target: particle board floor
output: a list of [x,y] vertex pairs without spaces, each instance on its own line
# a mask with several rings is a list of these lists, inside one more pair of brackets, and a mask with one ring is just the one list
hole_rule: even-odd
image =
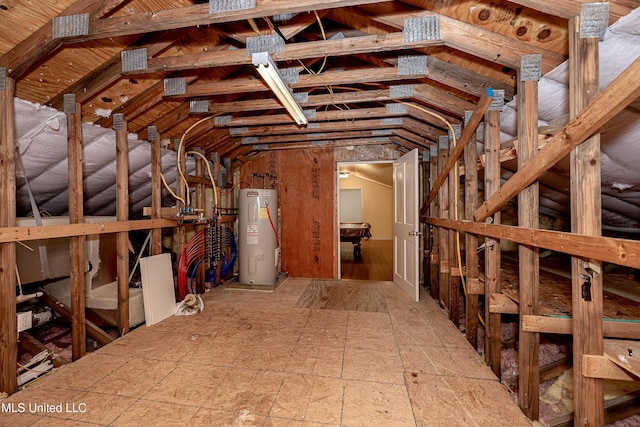
[[[460,333],[425,293],[420,302],[414,302],[390,281],[379,283],[389,312],[338,310],[294,307],[312,280],[289,278],[272,293],[216,289],[204,296],[205,309],[200,315],[171,317],[149,328],[143,326],[72,364],[58,369],[28,388],[13,395],[3,401],[0,425],[23,426],[80,426],[84,425],[137,426],[368,426],[400,427],[405,426],[526,426],[530,424],[503,387]],[[11,403],[15,409],[24,413],[10,413]]]

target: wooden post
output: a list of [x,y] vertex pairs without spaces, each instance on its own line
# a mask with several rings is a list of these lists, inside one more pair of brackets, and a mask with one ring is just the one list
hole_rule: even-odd
[[[421,275],[421,282],[425,288],[428,288],[431,281],[430,271],[431,259],[431,248],[430,225],[421,221],[422,243],[423,253]],[[429,182],[430,172],[429,168],[430,164],[430,154],[429,150],[422,151],[422,192],[420,193],[421,205],[424,201],[425,196],[429,191]]]
[[[444,228],[438,228],[439,240],[439,300],[445,306],[448,313],[450,313],[450,297],[449,280],[450,276],[449,251],[450,246],[449,237],[449,231]],[[449,137],[445,135],[439,137],[439,143],[437,163],[438,175],[440,177],[449,155]],[[445,180],[446,185],[442,185],[438,193],[438,197],[439,201],[438,205],[440,218],[449,218],[449,186]]]
[[[67,115],[68,149],[68,180],[69,202],[69,224],[79,224],[84,222],[83,205],[83,157],[82,134],[81,105],[75,102],[75,94],[65,94],[64,111]],[[85,236],[70,237],[70,275],[72,322],[72,359],[77,360],[85,355],[86,351],[85,287]]]
[[[196,206],[200,209],[205,210],[206,200],[205,185],[199,180],[195,187]],[[205,273],[206,267],[205,263],[200,263],[197,270],[196,292],[202,295],[205,291]],[[195,159],[196,163],[196,169],[195,173],[198,178],[205,178],[205,167],[203,159],[197,155]],[[196,232],[205,228],[205,225],[196,225],[195,228]],[[193,151],[201,152],[200,148],[194,148]]]
[[[433,299],[437,301],[439,300],[439,231],[437,228],[430,225],[429,231],[431,234],[431,241],[430,274],[430,294]],[[434,144],[435,145],[430,146],[429,175],[429,180],[432,186],[437,178],[438,171],[437,167],[438,157],[438,146]],[[438,216],[440,203],[439,198],[437,198],[429,206],[430,216]]]
[[[127,123],[122,114],[114,114],[113,119],[113,124],[116,134],[116,199],[117,197],[116,213],[118,221],[127,221],[129,218],[129,184],[128,186],[129,173],[128,140]],[[117,233],[117,263],[118,293],[117,320],[119,333],[123,335],[129,332],[129,236],[127,231]]]
[[[477,346],[478,308],[478,295],[470,292],[470,284],[479,281],[479,262],[477,250],[478,244],[478,239],[477,235],[470,233],[465,233],[466,292],[465,297],[466,337],[475,350]],[[464,150],[465,178],[465,220],[473,221],[473,215],[478,205],[478,184],[477,157],[477,144],[475,132],[467,143]],[[465,120],[472,114],[472,110],[465,112]]]
[[[520,69],[517,101],[518,119],[518,168],[523,166],[538,152],[538,84],[541,74],[541,55],[524,55]],[[530,419],[535,420],[539,419],[539,348],[540,338],[538,333],[519,330],[519,368],[519,406]],[[519,259],[519,313],[521,326],[523,315],[538,315],[539,293],[539,250],[533,246],[520,245],[518,249]],[[534,229],[539,226],[539,182],[535,182],[518,193],[518,226]]]
[[[604,426],[604,401],[601,379],[584,377],[582,368],[584,363],[583,355],[594,355],[598,356],[603,354],[603,293],[601,261],[576,257],[572,257],[572,264],[573,365],[574,397],[574,426]],[[585,235],[600,236],[602,231],[601,220],[600,136],[596,134],[571,151],[571,232]],[[580,35],[582,22],[585,18],[583,14],[580,19],[574,18],[569,21],[569,35],[570,47],[569,64],[570,86],[570,116],[575,117],[591,100],[599,90],[598,63],[598,38],[587,38]]]
[[[490,313],[489,306],[491,294],[500,292],[500,267],[501,257],[499,240],[485,238],[485,353],[485,360],[496,376],[501,378],[501,315],[497,313]],[[503,106],[503,98],[496,98],[492,103],[485,116],[484,139],[486,163],[485,167],[484,180],[485,199],[487,199],[500,188],[500,112]],[[500,224],[500,212],[498,211],[490,219],[493,224]]]
[[[17,390],[17,353],[18,347],[17,338],[16,299],[16,256],[15,243],[10,242],[0,244],[0,392],[11,394]],[[13,79],[6,77],[6,68],[0,66],[0,198],[2,202],[0,206],[0,227],[13,227],[16,223],[16,183],[15,179],[16,163],[15,136],[14,103],[14,95],[15,83]]]
[[[460,327],[460,278],[459,273],[454,275],[454,271],[460,271],[459,258],[458,259],[459,251],[459,234],[456,230],[448,229],[449,241],[449,262],[450,266],[449,281],[449,296],[450,318],[456,327]],[[459,176],[457,168],[457,160],[448,172],[449,196],[449,219],[458,219],[457,205],[459,188]],[[458,147],[453,144],[454,137],[449,130],[450,154],[455,150],[461,153],[460,147]],[[460,125],[453,125],[456,135],[456,139],[460,137]]]
[[[179,226],[176,231],[178,239],[178,247],[177,256],[180,257],[186,245],[186,228],[183,226]],[[175,148],[180,160],[177,165],[180,170],[185,171],[186,167],[186,157],[184,154],[186,148],[179,146],[179,140],[175,140]],[[176,192],[177,196],[185,200],[186,194],[190,189],[185,182],[184,183],[180,177],[179,173],[176,180],[177,186]],[[181,206],[179,202],[177,206]]]
[[[161,152],[160,139],[156,126],[148,126],[148,136],[151,147],[151,173],[152,195],[152,206],[151,219],[161,219],[161,213],[162,186],[161,181]],[[151,251],[152,255],[157,255],[162,253],[162,229],[155,228],[152,230],[151,245]]]

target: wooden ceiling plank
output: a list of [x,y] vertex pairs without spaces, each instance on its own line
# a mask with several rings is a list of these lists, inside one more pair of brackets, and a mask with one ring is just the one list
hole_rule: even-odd
[[[62,44],[62,40],[58,39],[52,39],[52,21],[50,21],[34,32],[22,42],[6,53],[0,59],[0,66],[6,66],[8,76],[18,79],[25,74],[38,62],[49,56],[59,48]],[[106,0],[98,2],[91,0],[78,0],[58,15],[65,16],[85,13],[89,13],[91,19],[98,19],[115,9],[126,0]]]
[[298,0],[294,2],[286,2],[275,0],[261,0],[255,8],[210,14],[208,4],[200,4],[156,11],[91,21],[88,35],[64,38],[64,42],[70,43],[153,32],[165,31],[175,29],[231,22],[289,13],[302,13],[320,9],[328,9],[334,7],[347,7],[381,2],[386,0]]
[[[580,16],[581,12],[582,4],[594,2],[591,0],[565,0],[557,2],[551,2],[543,0],[508,0],[511,2],[546,14],[560,17],[567,20],[576,16]],[[609,25],[615,23],[619,18],[628,14],[633,10],[633,8],[615,1],[609,1]]]
[[265,126],[257,126],[249,128],[245,132],[234,134],[238,137],[251,136],[259,136],[285,134],[305,133],[310,131],[315,132],[332,132],[342,130],[346,130],[350,131],[357,130],[386,129],[402,127],[401,124],[395,125],[381,124],[380,120],[372,119],[367,120],[361,120],[356,122],[346,121],[312,123],[317,126],[310,128],[304,127],[300,127],[294,124],[287,125]]
[[[273,61],[287,61],[323,57],[352,55],[360,53],[367,53],[388,51],[421,47],[441,45],[441,40],[431,40],[409,43],[405,43],[403,33],[391,33],[383,36],[366,36],[341,39],[316,41],[286,44],[283,51],[271,54]],[[252,65],[252,57],[248,54],[246,48],[227,51],[212,52],[148,59],[147,68],[131,72],[127,74],[141,74],[146,73],[196,69],[225,66]]]
[[454,116],[460,118],[464,115],[464,110],[471,110],[475,109],[475,104],[452,95],[428,85],[415,85],[413,98],[418,101],[425,103],[440,111],[445,111]]
[[[82,103],[94,97],[104,89],[119,80],[122,76],[122,65],[120,52],[85,76],[84,76],[55,96],[51,98],[48,104],[54,108],[62,110],[64,94],[71,93],[75,93],[77,102]],[[146,49],[149,56],[154,56],[167,49],[175,43],[174,41],[151,41],[140,46]],[[106,127],[111,126],[108,123]]]
[[522,168],[517,171],[497,192],[483,203],[474,215],[475,221],[483,221],[489,216],[497,211],[520,191],[537,179],[545,172],[552,167],[575,147],[580,144],[604,125],[630,103],[637,99],[640,95],[640,58],[638,58],[601,92],[597,94],[595,98],[559,132],[552,137],[544,148]]

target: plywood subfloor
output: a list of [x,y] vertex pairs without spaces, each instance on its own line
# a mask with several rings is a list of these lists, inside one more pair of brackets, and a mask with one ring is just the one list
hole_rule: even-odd
[[318,279],[311,282],[296,304],[295,308],[307,308],[356,311],[377,312],[388,313],[388,309],[382,288],[382,283],[374,281],[350,280],[320,280]]
[[[0,424],[15,426],[79,426],[88,425],[129,426],[321,426],[506,426],[513,427],[530,425],[501,384],[434,302],[425,295],[415,303],[390,281],[380,284],[388,309],[387,313],[294,307],[312,280],[289,278],[272,293],[231,290],[219,286],[204,296],[205,308],[200,315],[171,317],[151,327],[141,327],[74,363],[58,369],[32,386],[5,399],[3,408],[25,408],[24,413],[0,413]],[[47,405],[51,409],[60,404],[61,411],[29,410],[29,404]]]

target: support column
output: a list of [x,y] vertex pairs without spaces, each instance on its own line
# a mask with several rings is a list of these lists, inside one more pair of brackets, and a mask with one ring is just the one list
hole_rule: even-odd
[[[450,277],[449,250],[450,246],[448,229],[441,227],[438,229],[439,239],[439,301],[445,306],[448,313],[450,313],[450,296],[449,281]],[[449,218],[449,187],[446,180],[438,191],[438,200],[439,218]],[[437,177],[444,171],[444,166],[449,156],[449,137],[445,135],[439,138]]]
[[[186,227],[182,226],[179,226],[176,231],[178,239],[178,249],[177,256],[180,257],[186,245]],[[182,171],[186,171],[186,155],[183,153],[187,150],[179,145],[179,140],[176,140],[175,145],[179,160],[177,166]],[[180,178],[180,174],[178,174],[177,181],[177,188],[176,190],[177,196],[185,200],[186,194],[191,191],[187,184]],[[179,202],[177,206],[181,206]]]
[[[497,377],[501,378],[501,313],[490,313],[490,305],[491,295],[500,292],[500,266],[501,260],[500,241],[485,236],[485,357],[485,361]],[[494,99],[486,113],[484,123],[485,167],[484,180],[485,200],[497,192],[500,187],[500,113],[503,107],[504,96],[499,96],[499,91],[494,91]],[[497,225],[501,223],[500,210],[492,216],[486,221]]]
[[[80,224],[84,222],[83,203],[83,157],[82,134],[81,105],[75,102],[75,94],[64,94],[64,111],[67,115],[68,151],[68,167],[69,219],[70,224]],[[86,352],[85,286],[85,236],[74,236],[69,238],[70,242],[70,276],[72,323],[72,357],[74,361],[84,356]]]
[[[574,426],[604,426],[604,401],[601,379],[583,377],[584,355],[603,355],[603,291],[601,262],[584,258],[572,257],[573,374],[574,390]],[[571,169],[571,232],[584,235],[600,236],[602,232],[601,186],[600,137],[597,133],[572,150],[570,155]],[[598,46],[598,38],[586,33],[589,29],[588,16],[585,16],[585,6],[594,6],[585,4],[580,18],[574,18],[569,21],[569,38],[570,116],[575,117],[599,91]]]
[[[0,243],[0,392],[11,394],[17,390],[17,353],[18,349],[17,338],[16,297],[16,256],[15,243]],[[16,223],[16,183],[15,179],[16,163],[14,107],[14,97],[15,83],[13,79],[6,77],[6,68],[0,66],[0,201],[0,227],[13,227]]]
[[[206,187],[202,182],[205,177],[205,166],[202,157],[196,155],[195,159],[196,163],[196,169],[195,173],[198,180],[195,186],[195,195],[196,201],[195,205],[199,208],[205,210],[206,201],[205,192]],[[206,266],[204,262],[199,264],[196,274],[197,279],[196,282],[196,292],[202,295],[205,291],[205,274]],[[207,228],[203,225],[196,225],[195,228],[196,232]],[[193,151],[200,152],[202,155],[200,148],[194,148]]]
[[[465,258],[466,270],[465,275],[466,279],[465,308],[466,337],[475,350],[477,346],[478,310],[478,298],[477,289],[479,286],[479,259],[477,251],[478,245],[478,239],[477,235],[470,233],[465,233]],[[465,219],[473,222],[473,215],[478,206],[478,194],[477,145],[475,132],[467,143],[464,150],[465,180]],[[465,124],[466,124],[474,111],[465,111]]]
[[[161,152],[160,139],[156,126],[148,126],[148,138],[151,145],[151,182],[152,186],[151,219],[161,219],[161,213],[162,186],[161,181]],[[152,230],[151,245],[151,251],[152,255],[157,255],[162,253],[162,229],[156,228]]]
[[[127,123],[122,114],[114,114],[113,119],[113,126],[116,133],[116,189],[117,207],[116,212],[118,221],[127,221],[129,218],[129,168]],[[118,288],[118,299],[117,320],[119,334],[123,335],[129,332],[129,236],[127,231],[117,233],[117,266]]]
[[[431,235],[431,242],[430,275],[430,295],[435,301],[439,301],[439,240],[440,234],[438,228],[430,226],[429,232]],[[436,144],[429,146],[430,158],[429,175],[430,187],[431,189],[437,178],[438,168],[437,169],[438,159],[438,146]],[[436,197],[429,207],[429,214],[433,217],[438,217],[439,213],[439,197]]]
[[[538,153],[538,82],[541,76],[541,55],[526,55],[522,57],[519,78],[517,102],[518,118],[518,168],[522,167]],[[539,333],[523,331],[520,327],[519,336],[518,366],[519,372],[519,406],[531,420],[539,420]],[[519,324],[523,326],[523,316],[538,314],[539,296],[539,249],[531,246],[519,245]],[[518,196],[518,222],[519,226],[531,229],[539,228],[539,185],[537,181],[521,191]]]
[[[459,231],[452,229],[448,230],[449,240],[449,262],[450,266],[449,283],[449,298],[450,318],[456,327],[460,327],[460,265],[458,256],[459,254]],[[457,165],[449,171],[448,179],[449,189],[449,219],[457,220],[457,206],[459,187],[459,177]],[[454,147],[454,137],[450,130],[448,135],[450,146],[450,152]],[[455,138],[456,140],[460,138],[460,125],[454,124]]]

